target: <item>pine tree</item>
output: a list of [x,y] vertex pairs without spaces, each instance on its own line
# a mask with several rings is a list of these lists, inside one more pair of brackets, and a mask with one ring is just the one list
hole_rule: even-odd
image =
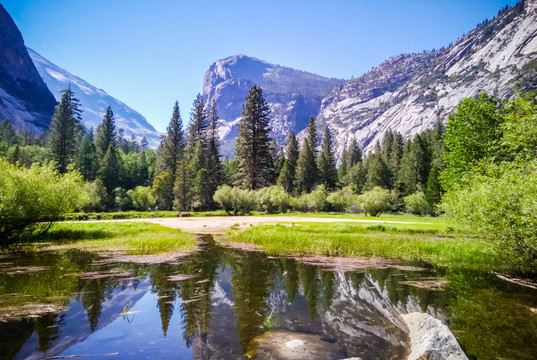
[[332,140],[329,128],[327,126],[323,137],[322,150],[319,156],[318,165],[320,176],[320,183],[325,185],[328,190],[333,190],[337,187],[338,177],[336,165],[334,156],[332,152]]
[[97,172],[97,166],[96,151],[95,146],[93,140],[93,133],[91,130],[89,133],[85,133],[82,139],[80,147],[78,148],[75,160],[76,167],[87,181],[91,181],[95,180]]
[[295,193],[295,179],[296,175],[297,165],[299,154],[298,143],[295,134],[291,132],[288,139],[286,146],[285,153],[285,157],[284,161],[277,183],[283,187],[285,191],[292,194]]
[[319,175],[316,158],[316,150],[317,136],[316,132],[315,119],[311,117],[307,129],[307,133],[302,146],[297,163],[296,180],[296,190],[298,193],[305,192],[310,192],[319,181]]
[[57,163],[58,169],[61,173],[67,172],[67,166],[72,160],[76,152],[77,138],[78,133],[81,131],[80,118],[81,111],[79,101],[74,97],[74,93],[69,89],[62,90],[61,102],[56,106],[50,127],[50,132],[48,138],[48,145],[53,160]]
[[95,138],[95,144],[97,155],[99,159],[103,159],[106,153],[110,147],[117,148],[117,136],[115,128],[115,122],[113,112],[110,106],[108,106],[103,121],[97,128]]
[[167,134],[160,146],[157,158],[156,173],[168,172],[170,177],[165,184],[165,186],[160,193],[159,202],[159,208],[171,210],[173,205],[174,195],[174,188],[176,180],[176,175],[179,163],[182,159],[184,155],[184,141],[183,126],[178,102],[176,101],[174,105],[171,119],[167,129]]
[[[224,170],[220,158],[219,147],[218,124],[219,116],[214,98],[211,103],[208,116],[209,120],[207,152],[207,168],[209,180],[209,191],[212,196],[219,185],[223,184],[224,180]],[[212,199],[209,200],[212,204]]]
[[120,176],[122,167],[121,159],[117,148],[110,144],[101,162],[101,165],[98,171],[98,177],[103,183],[107,193],[107,197],[105,206],[107,210],[113,209],[115,197],[113,190],[121,184],[121,180]]
[[242,114],[239,126],[239,133],[236,145],[235,152],[237,164],[237,184],[242,187],[249,189],[256,189],[269,185],[274,176],[274,164],[271,152],[271,147],[269,135],[270,130],[269,119],[269,108],[265,101],[260,87],[255,85],[250,89],[246,98],[246,102],[243,107]]
[[439,179],[439,171],[437,167],[433,166],[430,171],[426,186],[425,192],[425,196],[427,201],[434,209],[435,205],[440,203],[443,192]]
[[199,141],[201,141],[204,146],[206,145],[206,131],[209,127],[208,118],[207,114],[205,110],[205,104],[201,95],[202,94],[198,94],[193,104],[193,108],[191,114],[191,123],[189,129],[189,136],[188,143],[193,144]]
[[389,169],[384,160],[381,154],[380,145],[381,144],[377,143],[374,153],[369,156],[367,162],[367,170],[366,183],[364,187],[369,190],[374,188],[374,187],[378,186],[388,189],[391,185],[391,175]]

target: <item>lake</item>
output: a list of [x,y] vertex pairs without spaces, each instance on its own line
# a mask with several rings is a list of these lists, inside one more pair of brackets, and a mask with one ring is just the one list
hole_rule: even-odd
[[537,352],[537,290],[502,280],[492,274],[469,272],[452,272],[422,264],[405,264],[377,268],[349,265],[339,267],[329,262],[268,256],[263,253],[220,247],[207,236],[197,253],[163,262],[141,263],[126,262],[113,254],[99,254],[73,249],[4,251],[0,256],[0,359],[31,359],[80,357],[94,359],[168,359],[212,359],[277,358],[279,340],[294,337],[305,340],[315,358],[406,359],[409,340],[399,315],[414,312],[425,312],[445,322],[453,332],[471,359],[535,359]]

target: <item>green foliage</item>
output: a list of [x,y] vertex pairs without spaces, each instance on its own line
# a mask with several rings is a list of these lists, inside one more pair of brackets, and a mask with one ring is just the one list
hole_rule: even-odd
[[278,177],[277,183],[282,186],[287,193],[294,194],[296,186],[295,184],[296,180],[295,180],[299,155],[298,143],[296,139],[295,134],[291,132],[288,139],[286,146],[285,151],[284,163]]
[[115,207],[121,211],[123,210],[127,210],[131,208],[133,204],[131,197],[130,197],[125,189],[120,187],[118,187],[113,191],[115,198]]
[[69,89],[62,90],[61,102],[56,106],[50,126],[50,132],[48,138],[48,146],[50,150],[51,157],[57,164],[59,171],[64,174],[67,170],[67,165],[71,163],[76,152],[77,138],[78,133],[82,130],[80,123],[79,124],[81,111],[79,101],[74,97],[74,93]]
[[244,188],[254,190],[271,184],[273,180],[275,171],[269,135],[270,130],[269,117],[269,108],[264,98],[260,87],[254,85],[249,91],[243,108],[239,125],[239,134],[237,138],[235,153],[235,157],[237,164],[237,185],[242,186]]
[[338,176],[335,159],[332,150],[332,139],[331,135],[330,130],[327,125],[323,138],[322,150],[319,155],[318,164],[318,168],[320,176],[320,183],[324,185],[328,190],[333,190],[336,188],[338,181]]
[[311,116],[307,130],[307,135],[303,142],[297,163],[296,177],[295,181],[296,193],[309,192],[318,184],[319,179],[319,175],[316,158],[316,152],[317,136],[316,132],[315,119]]
[[106,187],[105,189],[103,182],[99,179],[94,180],[96,181],[91,182],[87,182],[83,185],[85,185],[85,190],[88,196],[89,200],[83,208],[86,211],[105,211],[105,202],[107,198]]
[[440,179],[443,188],[447,190],[464,185],[462,181],[464,174],[471,170],[483,159],[502,158],[502,139],[503,135],[502,126],[504,119],[501,112],[500,101],[489,96],[485,93],[481,93],[477,99],[466,98],[462,100],[454,114],[449,116],[444,139],[446,150],[444,157],[446,168],[441,174]]
[[105,155],[110,147],[117,148],[117,136],[115,122],[113,112],[110,106],[108,106],[102,123],[97,127],[95,138],[95,145],[98,159],[103,159]]
[[421,190],[415,193],[407,196],[403,198],[404,203],[406,211],[413,214],[420,215],[425,215],[431,212],[431,206],[428,202],[425,195]]
[[326,189],[323,185],[319,185],[315,190],[308,194],[303,194],[296,198],[291,199],[291,205],[293,208],[303,212],[317,212],[321,211],[326,208],[328,194]]
[[282,213],[287,211],[290,205],[291,197],[288,193],[286,193],[283,186],[271,186],[259,189],[255,193],[255,198],[260,210],[268,214],[278,212]]
[[4,242],[29,233],[37,227],[39,223],[46,223],[50,224],[62,218],[65,213],[84,206],[88,198],[85,192],[82,177],[78,172],[72,170],[60,175],[51,162],[43,165],[35,164],[28,169],[14,166],[4,159],[0,159],[0,208],[0,237]]
[[365,212],[371,216],[380,216],[381,213],[386,211],[390,208],[391,204],[391,194],[389,190],[376,186],[371,190],[365,192],[361,195],[358,198],[361,207]]
[[242,214],[246,214],[252,211],[256,208],[256,203],[255,194],[253,191],[242,189],[238,187],[231,187],[227,185],[222,185],[217,190],[213,196],[214,201],[218,203],[229,214],[232,210],[235,215]]
[[326,201],[334,207],[338,211],[342,211],[349,212],[352,210],[356,211],[359,207],[358,195],[354,192],[351,186],[347,186],[342,189],[331,193],[327,197]]
[[136,188],[127,191],[127,194],[131,200],[134,207],[139,210],[146,210],[155,205],[155,198],[152,196],[150,187],[137,186]]
[[512,268],[528,273],[535,273],[537,266],[537,219],[535,215],[537,211],[537,161],[533,160],[521,166],[517,163],[496,165],[490,165],[486,174],[468,174],[464,180],[472,186],[449,191],[444,195],[442,206],[447,215],[451,216],[465,228],[488,239],[500,249],[505,257],[505,261],[511,264]]

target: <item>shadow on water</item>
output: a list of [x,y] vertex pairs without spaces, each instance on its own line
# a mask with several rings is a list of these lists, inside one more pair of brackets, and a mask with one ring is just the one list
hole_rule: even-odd
[[[311,343],[309,358],[323,357],[332,358],[359,357],[365,359],[404,359],[408,350],[408,336],[399,315],[414,312],[426,312],[447,323],[471,358],[487,359],[492,358],[531,359],[537,352],[537,291],[502,281],[492,275],[460,272],[452,273],[442,269],[415,269],[409,272],[399,268],[371,269],[350,272],[331,271],[288,258],[269,257],[261,252],[248,252],[218,247],[210,236],[201,238],[199,252],[171,263],[149,264],[112,263],[101,259],[97,254],[78,250],[65,250],[58,252],[23,252],[1,253],[0,263],[0,358],[44,358],[57,356],[92,355],[109,358],[224,358],[263,357],[280,351],[270,336],[284,338],[290,334]],[[448,278],[447,287],[434,290],[412,286],[414,281]]]

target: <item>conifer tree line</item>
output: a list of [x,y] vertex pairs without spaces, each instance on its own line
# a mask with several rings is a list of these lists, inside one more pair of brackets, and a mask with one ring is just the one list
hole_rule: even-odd
[[112,108],[108,107],[101,123],[95,130],[85,130],[80,123],[82,111],[80,103],[71,89],[64,90],[52,120],[48,135],[29,144],[23,141],[23,133],[14,131],[8,121],[0,122],[0,156],[7,156],[11,162],[28,166],[35,162],[53,160],[61,174],[74,167],[83,175],[91,201],[85,210],[100,211],[138,209],[152,209],[186,211],[206,211],[220,208],[238,213],[257,209],[266,212],[294,210],[307,211],[335,210],[340,211],[363,210],[357,195],[381,188],[390,208],[396,212],[405,209],[419,213],[433,213],[443,191],[437,176],[443,168],[442,158],[444,147],[442,140],[443,127],[439,122],[435,128],[405,141],[401,134],[389,130],[382,141],[376,144],[374,151],[364,157],[360,146],[354,138],[344,149],[338,163],[334,154],[332,132],[326,126],[319,137],[315,118],[310,118],[301,143],[292,131],[283,147],[279,148],[271,137],[270,112],[261,88],[254,85],[245,99],[240,121],[234,159],[221,159],[218,131],[218,110],[214,100],[208,105],[199,93],[193,103],[188,126],[184,126],[178,102],[174,104],[167,130],[156,153],[149,149],[145,138],[141,143],[125,137],[122,129],[117,129]]

